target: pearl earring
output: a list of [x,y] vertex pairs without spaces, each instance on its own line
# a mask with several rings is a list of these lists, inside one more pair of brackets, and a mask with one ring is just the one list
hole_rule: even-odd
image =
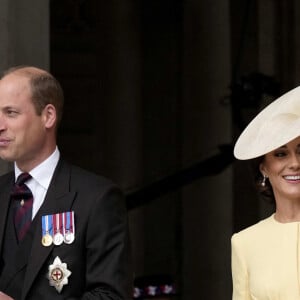
[[261,183],[261,186],[264,187],[265,187],[266,183],[267,176],[264,174],[263,175],[263,179]]

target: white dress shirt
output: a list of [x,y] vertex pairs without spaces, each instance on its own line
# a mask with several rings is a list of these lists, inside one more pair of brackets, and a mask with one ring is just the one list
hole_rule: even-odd
[[[57,147],[56,147],[55,151],[45,160],[40,164],[29,172],[32,178],[28,180],[25,184],[29,187],[33,195],[33,201],[32,220],[43,203],[49,186],[55,169],[59,160],[60,153]],[[15,173],[15,179],[23,172],[14,163]]]

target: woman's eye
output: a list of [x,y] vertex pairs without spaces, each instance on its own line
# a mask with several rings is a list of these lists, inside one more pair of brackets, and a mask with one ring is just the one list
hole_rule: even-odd
[[273,155],[275,155],[275,157],[282,157],[286,156],[286,153],[284,152],[277,152]]

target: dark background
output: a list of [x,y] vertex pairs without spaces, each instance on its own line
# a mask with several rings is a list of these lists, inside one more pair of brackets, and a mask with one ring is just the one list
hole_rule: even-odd
[[59,148],[67,158],[83,167],[112,178],[124,189],[128,205],[136,277],[147,275],[166,273],[172,276],[177,286],[180,299],[231,299],[230,250],[230,234],[254,223],[271,212],[271,208],[261,202],[253,187],[250,167],[247,162],[237,162],[232,156],[232,147],[238,135],[253,116],[266,104],[282,93],[297,85],[299,78],[298,35],[297,28],[299,4],[295,1],[267,1],[233,0],[229,1],[139,0],[106,1],[98,0],[50,0],[50,37],[51,71],[59,80],[64,88],[66,100],[64,118],[59,133]]

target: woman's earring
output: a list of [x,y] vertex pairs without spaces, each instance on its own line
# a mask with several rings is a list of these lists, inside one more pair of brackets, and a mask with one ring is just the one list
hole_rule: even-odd
[[261,183],[261,186],[264,187],[265,187],[266,183],[267,176],[264,174],[263,175],[263,179]]

